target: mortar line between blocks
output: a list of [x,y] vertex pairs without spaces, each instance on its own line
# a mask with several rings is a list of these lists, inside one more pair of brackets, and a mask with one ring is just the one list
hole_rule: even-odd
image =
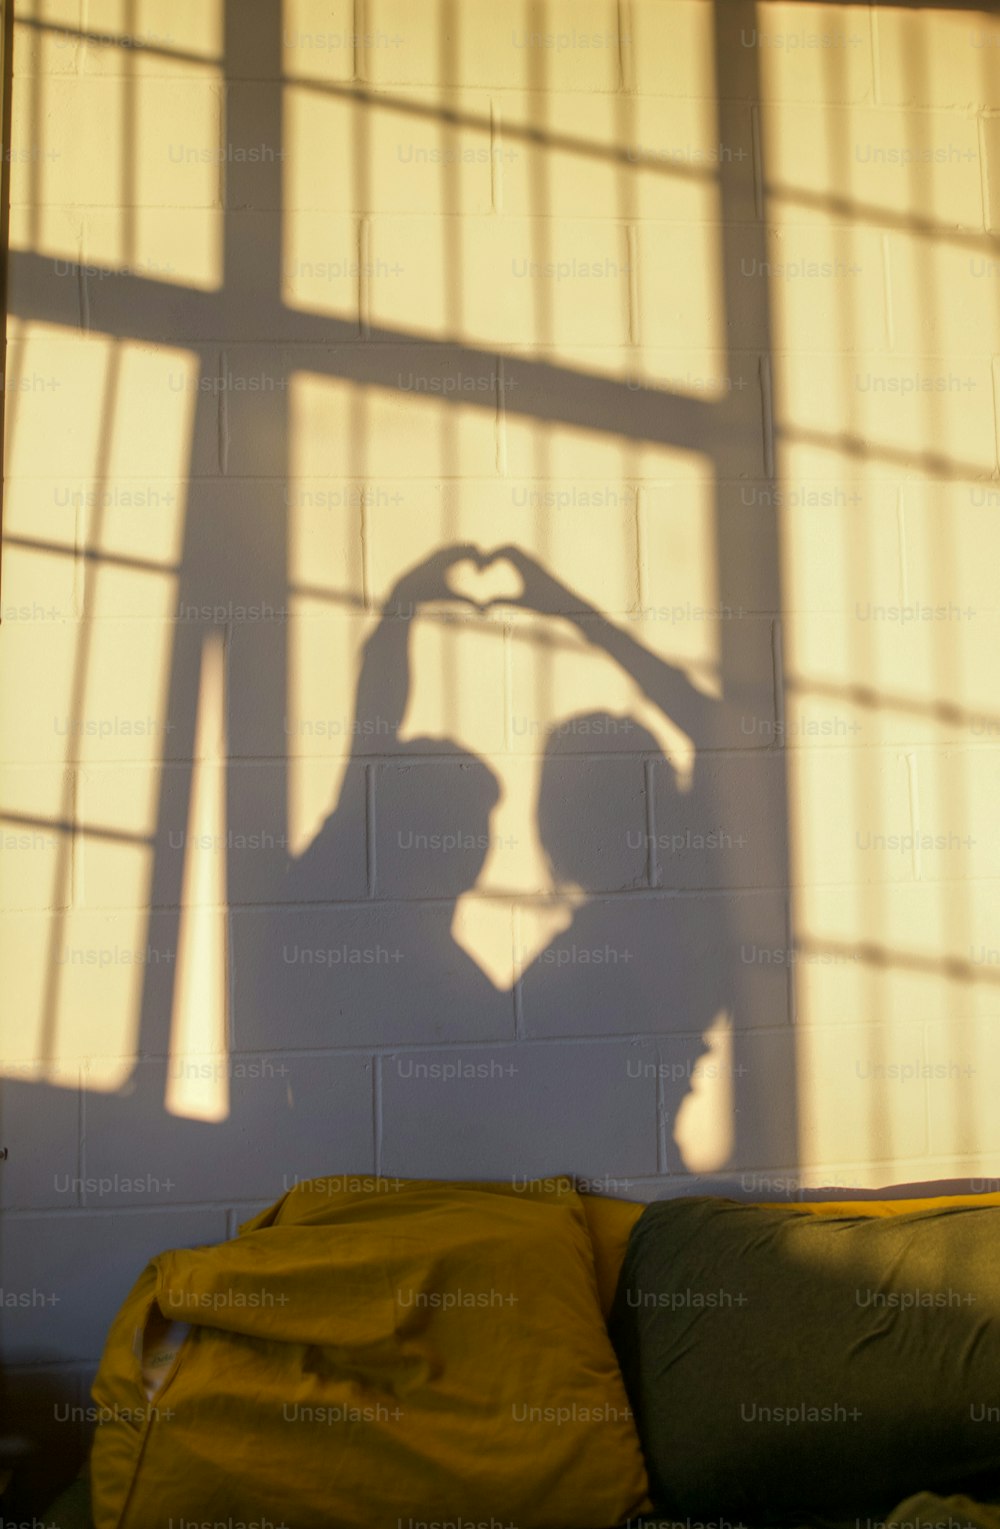
[[90,334],[91,327],[90,293],[87,273],[88,257],[88,248],[86,236],[86,220],[84,220],[81,232],[81,239],[79,247],[80,255],[80,267],[78,275],[78,292],[80,307],[80,325],[84,334]]
[[637,483],[635,489],[634,519],[636,540],[638,609],[640,614],[645,611],[647,599],[647,579],[646,574],[647,554],[646,497],[644,484]]
[[[662,1068],[657,1066],[656,1089],[657,1173],[665,1175],[668,1171],[667,1130],[668,1126],[664,1078]],[[659,1061],[659,1051],[657,1055]]]
[[505,397],[506,384],[504,356],[498,355],[496,359],[497,366],[496,375],[496,388],[497,396],[495,421],[496,441],[496,465],[499,475],[505,479],[508,475],[507,421]]
[[357,294],[359,321],[359,332],[362,339],[371,339],[371,293],[370,268],[371,222],[367,216],[363,216],[359,219],[358,230],[358,290]]
[[889,352],[895,352],[895,318],[893,294],[891,276],[891,263],[889,239],[888,232],[883,231],[881,238],[882,254],[883,284],[885,307],[886,341]]
[[908,603],[908,556],[906,518],[903,487],[899,485],[896,490],[897,534],[897,540],[899,560],[899,573],[901,604],[904,608]]
[[490,168],[491,190],[491,209],[494,215],[503,211],[504,185],[502,155],[502,120],[500,112],[492,95],[490,101]]
[[980,110],[977,114],[977,135],[979,147],[980,163],[980,184],[984,227],[988,232],[991,226],[990,209],[991,204],[990,191],[990,173],[985,134],[985,126],[984,113]]
[[[223,988],[225,996],[224,1031],[228,1053],[231,1057],[236,1048],[235,1016],[236,996],[236,966],[228,881],[225,888],[227,900],[222,911],[223,927]],[[232,676],[233,623],[229,620],[222,629],[221,681],[222,685],[221,750],[220,764],[231,781],[230,741],[233,730],[231,710]],[[228,799],[228,788],[224,786],[224,829],[228,833],[230,806]],[[287,811],[286,807],[284,834],[286,839],[288,834]]]
[[637,229],[631,222],[626,225],[626,256],[628,273],[627,294],[627,343],[632,347],[640,345],[640,299],[638,277],[638,244]]
[[353,30],[352,49],[352,82],[358,83],[362,80],[360,42],[363,33],[364,21],[364,0],[353,0],[352,13]]
[[[78,1131],[77,1154],[77,1166],[81,1187],[86,1180],[86,1140],[87,1118],[86,1110],[87,1090],[85,1086],[85,1063],[81,1062],[76,1069],[78,1094],[77,1109]],[[82,1188],[77,1190],[77,1206],[83,1206]]]
[[523,1006],[523,991],[519,952],[522,944],[521,911],[519,905],[512,903],[512,966],[514,977],[512,992],[513,998],[515,1040],[522,1041],[525,1037]]
[[644,759],[643,766],[646,801],[646,821],[647,843],[646,871],[648,884],[651,890],[659,885],[660,873],[656,844],[656,816],[654,795],[655,783],[655,768],[653,759]]
[[921,881],[919,786],[916,756],[912,753],[907,753],[905,757],[908,779],[912,845],[912,863],[915,880]]
[[750,108],[754,201],[755,214],[758,220],[763,220],[764,214],[763,157],[760,127],[760,116],[758,106],[753,104]]
[[372,1053],[372,1113],[373,1135],[373,1164],[375,1177],[380,1176],[382,1171],[383,1102],[381,1063],[383,1059],[383,1053]]
[[378,765],[366,764],[365,769],[366,809],[366,869],[369,900],[377,896],[377,884],[375,802],[375,772]]
[[361,489],[359,511],[359,523],[362,591],[362,609],[366,612],[372,610],[372,600],[370,566],[370,531],[368,515],[369,504],[368,483],[363,481]]
[[216,137],[218,142],[223,145],[223,151],[220,156],[216,194],[218,207],[222,211],[227,210],[228,187],[227,171],[228,155],[225,151],[224,136],[228,126],[226,107],[226,92],[217,86],[213,86],[212,91],[217,103]]
[[71,766],[68,796],[70,831],[69,862],[69,906],[74,909],[83,907],[85,902],[84,873],[84,865],[79,824],[79,805],[81,776],[83,772],[83,762],[76,762]]
[[89,605],[87,599],[87,572],[91,562],[86,555],[87,546],[88,516],[86,505],[86,490],[81,488],[81,498],[75,509],[74,522],[74,552],[72,576],[73,597],[77,620],[86,619],[89,615]]
[[236,1050],[237,1040],[235,1025],[236,991],[236,966],[234,944],[233,922],[228,904],[221,913],[224,923],[224,989],[226,997],[226,1012],[224,1016],[224,1024],[227,1048],[230,1059]]
[[772,639],[772,672],[775,736],[781,740],[784,747],[785,731],[786,704],[784,674],[783,627],[781,618],[777,616],[772,623],[771,635]]
[[630,11],[629,0],[618,0],[617,13],[618,67],[620,92],[631,93],[634,89],[634,79],[631,26],[629,21]]
[[230,439],[230,429],[228,395],[226,384],[226,375],[228,364],[228,355],[226,349],[219,352],[220,360],[218,414],[217,418],[218,436],[218,452],[220,473],[224,476],[228,475]]
[[784,899],[784,930],[785,948],[789,955],[786,965],[786,1023],[793,1028],[798,1022],[798,995],[796,983],[796,973],[791,958],[791,954],[795,947],[794,890],[789,890]]
[[504,719],[504,751],[510,755],[513,747],[512,718],[513,694],[513,644],[512,623],[508,620],[503,623],[502,634],[504,690],[503,697]]
[[775,471],[773,404],[772,378],[770,357],[767,353],[760,355],[758,368],[762,413],[762,443],[765,476],[769,482],[773,482]]

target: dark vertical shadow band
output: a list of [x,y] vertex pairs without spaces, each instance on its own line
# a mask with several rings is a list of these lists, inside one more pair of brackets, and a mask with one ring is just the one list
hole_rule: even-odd
[[[724,931],[731,944],[727,956],[733,978],[733,1163],[738,1168],[800,1169],[797,1096],[798,1074],[791,997],[794,975],[789,972],[785,1014],[768,1016],[764,1023],[788,1026],[777,1075],[761,1078],[746,1050],[746,1018],[749,1001],[741,991],[747,969],[737,957],[743,931],[731,925]],[[771,434],[770,363],[773,331],[769,287],[766,282],[755,304],[742,303],[733,288],[747,255],[766,271],[766,202],[754,223],[732,215],[734,201],[739,206],[741,165],[719,154],[720,268],[723,273],[722,330],[728,338],[727,376],[735,376],[740,350],[758,355],[764,476],[774,486],[779,476]],[[717,485],[715,553],[720,608],[744,607],[749,593],[753,608],[780,616],[783,608],[780,538],[774,494],[769,495],[771,508],[758,514],[752,578],[748,579],[744,538],[732,542]],[[758,108],[761,98],[758,49],[727,45],[727,40],[757,28],[757,0],[713,0],[717,143],[729,142],[737,113]],[[768,790],[766,823],[770,885],[786,889],[786,910],[790,905],[789,803],[783,747],[774,751],[775,773]],[[742,640],[738,620],[720,621],[722,694],[736,700],[752,677],[747,671],[747,646]],[[762,146],[756,169],[761,193],[767,183]],[[753,327],[744,342],[740,331],[748,317]],[[793,944],[793,932],[786,912],[786,944]],[[776,705],[781,676],[775,666],[774,683]]]
[[[0,338],[0,446],[0,538],[3,531],[3,509],[5,498],[3,487],[5,466],[4,439],[6,406],[8,286],[12,120],[13,0],[0,0],[0,137],[0,285],[0,311],[3,320]],[[0,551],[0,624],[2,624],[3,560]]]

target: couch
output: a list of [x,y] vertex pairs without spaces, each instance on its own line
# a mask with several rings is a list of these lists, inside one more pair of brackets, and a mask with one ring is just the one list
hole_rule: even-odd
[[[616,1405],[547,1430],[545,1416],[521,1439],[516,1469],[534,1480],[517,1500],[517,1529],[604,1529],[624,1519],[702,1525],[844,1525],[854,1529],[1000,1529],[1000,1424],[1000,1355],[1000,1195],[750,1205],[704,1196],[642,1204],[578,1193],[570,1179],[550,1179],[529,1185],[437,1184],[426,1181],[319,1179],[298,1185],[220,1249],[166,1255],[144,1272],[111,1333],[94,1395],[112,1410],[134,1381],[135,1316],[168,1299],[188,1318],[178,1374],[191,1373],[180,1413],[197,1421],[202,1396],[219,1388],[222,1372],[235,1377],[224,1408],[208,1410],[186,1444],[161,1425],[158,1434],[131,1421],[100,1428],[92,1459],[97,1528],[156,1529],[135,1516],[136,1489],[158,1506],[179,1472],[189,1477],[212,1437],[223,1434],[234,1404],[244,1408],[241,1430],[217,1445],[234,1476],[259,1467],[252,1444],[236,1461],[241,1439],[258,1435],[251,1386],[262,1409],[267,1385],[253,1368],[262,1353],[281,1356],[284,1392],[307,1372],[305,1395],[341,1395],[323,1386],[377,1387],[415,1400],[403,1454],[390,1429],[328,1433],[321,1454],[341,1450],[329,1490],[346,1492],[328,1518],[301,1522],[359,1525],[429,1515],[432,1504],[383,1482],[383,1518],[343,1484],[356,1465],[358,1483],[374,1482],[422,1452],[410,1493],[429,1492],[434,1481],[483,1472],[495,1497],[512,1473],[497,1454],[495,1417],[480,1437],[452,1411],[436,1411],[450,1375],[475,1361],[465,1405],[470,1416],[519,1364],[526,1323],[533,1375],[541,1360],[552,1395],[591,1382]],[[396,1314],[391,1349],[381,1343],[386,1309],[376,1288],[391,1256],[437,1308]],[[455,1281],[496,1272],[521,1290],[506,1314],[458,1310]],[[45,1517],[57,1529],[94,1529],[86,1474]],[[291,1305],[247,1314],[247,1279],[272,1257],[271,1287],[288,1278]],[[298,1486],[311,1470],[302,1429],[277,1436]],[[450,1328],[440,1304],[454,1294]],[[966,1383],[978,1388],[962,1417]]]

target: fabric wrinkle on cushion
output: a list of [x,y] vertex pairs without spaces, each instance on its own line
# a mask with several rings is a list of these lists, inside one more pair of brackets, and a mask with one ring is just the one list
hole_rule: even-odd
[[330,1222],[346,1204],[360,1205],[395,1195],[459,1189],[523,1199],[565,1200],[567,1196],[577,1196],[583,1206],[592,1248],[601,1307],[605,1318],[609,1317],[619,1272],[631,1231],[645,1204],[611,1196],[578,1191],[574,1180],[568,1176],[555,1176],[516,1183],[512,1181],[468,1181],[404,1180],[397,1177],[336,1175],[297,1182],[280,1200],[240,1227],[242,1233],[273,1225],[296,1224],[320,1224]]
[[135,1405],[140,1380],[133,1340],[154,1307],[192,1328],[145,1421],[114,1420],[99,1431],[92,1462],[96,1529],[144,1529],[209,1519],[283,1522],[297,1529],[336,1525],[396,1529],[400,1517],[515,1523],[521,1529],[599,1529],[634,1516],[648,1506],[645,1470],[628,1399],[600,1311],[586,1221],[577,1195],[508,1197],[438,1186],[360,1203],[341,1202],[324,1223],[266,1225],[218,1247],[163,1254],[144,1273],[112,1329],[93,1392],[99,1405]]
[[1000,1208],[944,1204],[897,1215],[804,1214],[798,1207],[749,1205],[693,1197],[648,1205],[634,1230],[619,1280],[610,1328],[638,1421],[657,1509],[679,1518],[780,1522],[853,1517],[883,1519],[891,1506],[919,1492],[964,1493],[990,1500],[1000,1495],[1000,1430],[973,1421],[976,1401],[1000,1401]]

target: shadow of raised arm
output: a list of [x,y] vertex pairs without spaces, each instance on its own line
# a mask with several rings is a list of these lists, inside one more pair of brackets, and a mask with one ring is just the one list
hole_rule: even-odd
[[[650,702],[689,736],[698,748],[709,742],[720,703],[696,688],[681,669],[655,654],[544,569],[531,556],[515,546],[504,546],[492,553],[492,560],[507,559],[516,569],[524,582],[520,596],[503,602],[571,621],[590,645],[606,652],[634,681]],[[572,608],[567,606],[566,594],[572,594]]]
[[456,544],[434,554],[402,575],[393,587],[383,605],[379,625],[365,644],[358,678],[352,734],[352,755],[356,755],[367,731],[377,723],[379,733],[397,740],[408,702],[410,690],[410,631],[419,607],[432,601],[451,601],[467,605],[471,603],[447,585],[447,573],[456,564],[465,561],[480,562],[479,550],[471,545]]

